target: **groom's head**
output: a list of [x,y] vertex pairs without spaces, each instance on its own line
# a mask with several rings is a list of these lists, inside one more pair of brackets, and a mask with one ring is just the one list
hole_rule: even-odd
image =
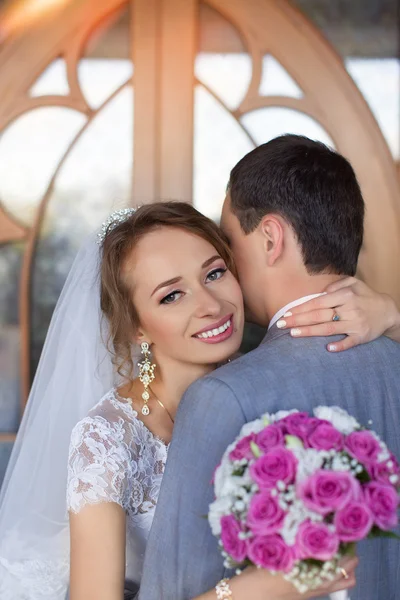
[[231,242],[247,306],[257,322],[265,324],[277,309],[300,296],[322,290],[317,287],[331,278],[355,274],[363,236],[364,202],[355,174],[349,162],[342,156],[321,143],[297,135],[284,135],[260,146],[249,153],[232,169],[222,214],[221,225]]

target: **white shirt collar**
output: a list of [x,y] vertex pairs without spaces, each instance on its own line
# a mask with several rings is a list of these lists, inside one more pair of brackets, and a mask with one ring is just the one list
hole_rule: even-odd
[[274,315],[269,323],[268,330],[287,312],[291,309],[308,301],[318,297],[325,294],[325,292],[321,293],[310,295],[306,296],[296,300],[288,304],[278,311]]

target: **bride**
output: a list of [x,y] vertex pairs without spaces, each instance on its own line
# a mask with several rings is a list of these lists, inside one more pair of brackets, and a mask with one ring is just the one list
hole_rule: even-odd
[[[161,203],[115,212],[99,233],[99,245],[93,237],[79,252],[56,307],[28,403],[3,484],[0,500],[0,598],[6,600],[64,600],[69,590],[71,600],[118,600],[133,597],[140,582],[146,542],[153,518],[173,428],[175,412],[186,387],[237,352],[241,342],[244,323],[244,308],[231,253],[217,225],[184,203]],[[256,569],[248,569],[230,582],[237,600],[272,598],[290,600],[301,598],[294,588],[284,579]],[[353,334],[366,318],[378,336],[385,328],[386,314],[377,314],[376,306],[385,306],[378,293],[372,298],[368,289],[367,312],[360,296],[357,313],[362,315],[347,324]],[[301,597],[308,598],[353,586],[356,559],[347,559],[344,565],[351,578],[339,578],[322,590]],[[200,597],[205,600],[217,597],[214,589]],[[302,324],[306,324],[307,315],[302,314]],[[309,325],[316,322],[310,313]],[[200,342],[207,335],[210,343]],[[333,306],[338,306],[338,291]]]

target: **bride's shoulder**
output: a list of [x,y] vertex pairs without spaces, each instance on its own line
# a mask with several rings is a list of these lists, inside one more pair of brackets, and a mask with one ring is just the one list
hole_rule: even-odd
[[131,407],[127,404],[124,406],[118,396],[116,389],[112,388],[103,396],[99,402],[90,409],[86,416],[77,422],[72,431],[72,437],[86,436],[95,432],[99,433],[113,430],[116,424],[123,427],[125,422],[129,421],[135,416]]
[[90,409],[87,415],[87,418],[102,418],[109,420],[121,419],[130,421],[137,417],[137,412],[133,409],[129,400],[124,398],[119,395],[117,388],[114,387],[105,394],[97,404]]

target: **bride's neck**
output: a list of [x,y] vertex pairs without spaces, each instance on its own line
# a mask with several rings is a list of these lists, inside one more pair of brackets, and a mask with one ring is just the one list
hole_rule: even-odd
[[193,365],[185,363],[179,363],[167,359],[160,361],[155,371],[156,377],[151,387],[154,392],[171,411],[175,413],[182,397],[187,388],[198,379],[204,376],[213,370],[216,366],[208,365]]

